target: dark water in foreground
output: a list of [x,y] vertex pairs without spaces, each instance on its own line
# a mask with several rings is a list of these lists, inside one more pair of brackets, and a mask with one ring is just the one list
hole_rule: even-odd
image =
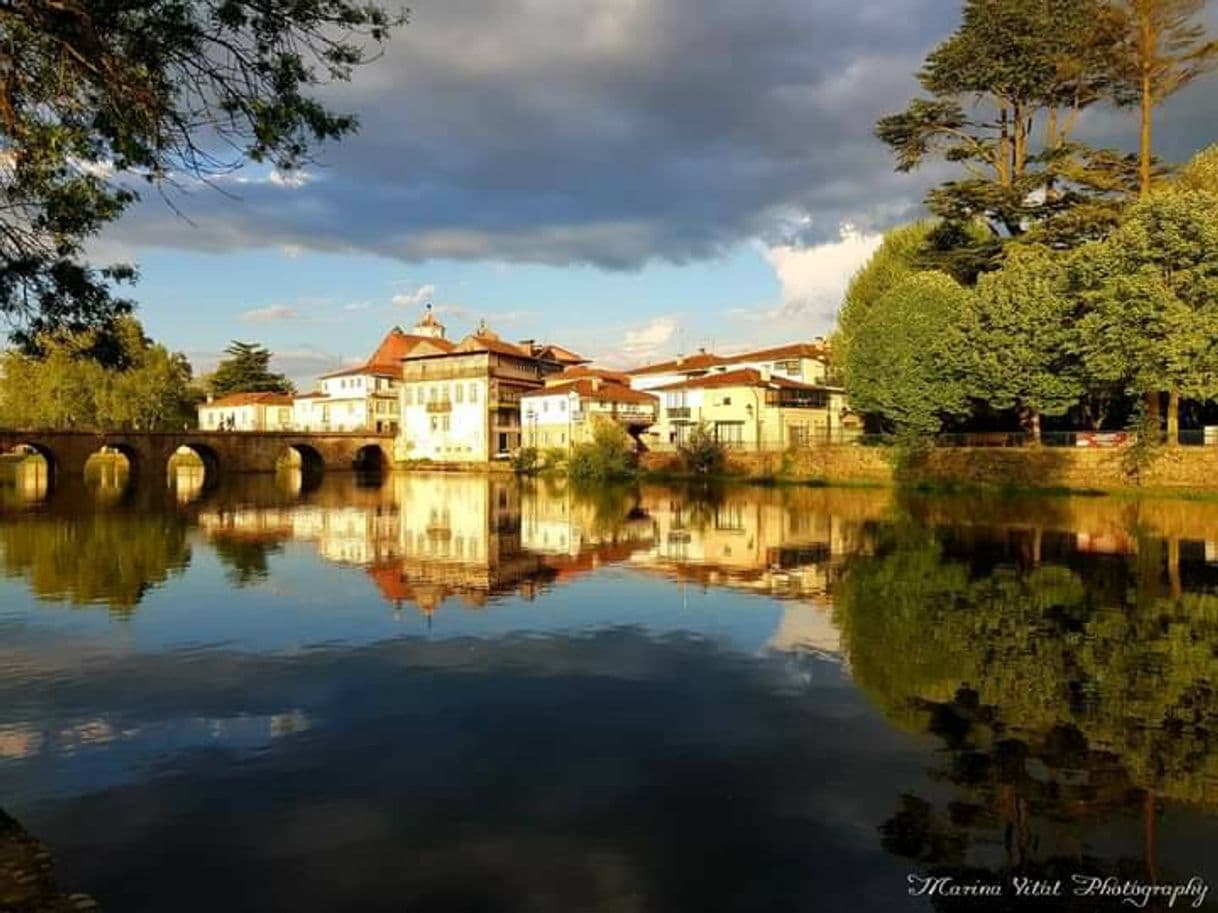
[[[1218,505],[1165,501],[934,498],[855,490],[604,490],[582,496],[559,485],[466,476],[330,478],[309,492],[293,477],[246,479],[205,492],[187,476],[175,492],[62,492],[46,501],[6,488],[0,511],[0,911],[67,911],[85,893],[106,911],[753,911],[1062,908],[1132,910],[1119,896],[1074,898],[1072,875],[1111,876],[1137,884],[1185,884],[1193,876],[1218,887]],[[1003,888],[1003,897],[909,896],[910,873]],[[1064,880],[1063,898],[1039,901],[1014,896],[1012,877]]]

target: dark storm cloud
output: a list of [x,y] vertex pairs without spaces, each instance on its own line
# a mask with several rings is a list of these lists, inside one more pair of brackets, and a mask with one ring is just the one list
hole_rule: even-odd
[[[114,232],[116,240],[210,250],[276,245],[335,251],[355,250],[410,260],[442,257],[630,267],[656,256],[678,262],[704,257],[746,237],[807,243],[835,237],[842,221],[867,227],[889,224],[914,210],[934,173],[895,175],[885,149],[871,135],[876,118],[901,107],[917,89],[912,76],[927,48],[953,28],[958,7],[943,0],[762,0],[422,0],[384,58],[356,74],[355,83],[328,92],[335,106],[360,112],[361,135],[323,151],[324,161],[300,187],[256,178],[235,187],[239,202],[203,188],[180,202],[194,224],[178,218],[158,199],[147,202]],[[1184,126],[1214,108],[1204,96]]]

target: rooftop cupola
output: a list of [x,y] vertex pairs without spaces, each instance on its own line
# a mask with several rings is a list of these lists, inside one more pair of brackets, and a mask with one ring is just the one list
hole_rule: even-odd
[[413,335],[434,338],[445,338],[445,327],[437,321],[434,315],[432,305],[429,301],[425,307],[425,313],[418,323],[414,326],[412,331]]

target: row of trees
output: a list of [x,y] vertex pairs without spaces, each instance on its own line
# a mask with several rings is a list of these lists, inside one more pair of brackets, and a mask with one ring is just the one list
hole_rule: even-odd
[[39,338],[39,356],[11,350],[0,356],[0,426],[75,429],[114,428],[149,430],[181,428],[194,422],[195,407],[205,394],[193,382],[191,366],[185,356],[150,341],[135,318],[121,316],[107,331],[114,338],[121,367],[108,367],[86,354],[96,345],[98,331],[46,334]]
[[[197,405],[210,393],[219,396],[238,391],[292,392],[291,382],[283,375],[269,370],[270,352],[257,344],[234,342],[211,376],[196,381],[187,358],[149,340],[135,318],[123,315],[101,330],[48,333],[39,336],[36,355],[10,349],[0,356],[0,426],[23,428],[171,430],[195,425]],[[113,361],[109,365],[92,356],[102,335],[113,350]]]
[[[996,413],[1013,411],[1028,430],[1039,436],[1042,416],[1064,416],[1097,428],[1133,397],[1141,397],[1155,422],[1161,397],[1167,396],[1169,434],[1177,431],[1180,400],[1218,398],[1218,275],[1218,146],[1202,153],[1179,175],[1159,165],[1152,150],[1157,105],[1218,63],[1218,43],[1208,38],[1199,19],[1205,0],[966,0],[959,29],[929,55],[919,79],[929,95],[879,122],[876,133],[895,153],[899,170],[912,170],[933,156],[961,165],[965,173],[933,189],[926,201],[935,219],[895,230],[850,285],[841,314],[837,345],[842,373],[854,403],[886,429],[921,437],[956,421],[993,422]],[[1091,148],[1073,135],[1083,110],[1100,103],[1138,107],[1141,127],[1137,154]]]

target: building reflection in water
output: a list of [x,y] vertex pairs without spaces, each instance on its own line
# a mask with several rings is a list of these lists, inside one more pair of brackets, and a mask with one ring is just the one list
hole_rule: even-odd
[[[839,649],[830,616],[833,589],[846,556],[867,551],[868,525],[883,515],[889,499],[885,492],[770,491],[744,488],[727,493],[683,492],[652,486],[579,490],[558,479],[518,483],[511,475],[415,474],[392,475],[378,491],[349,489],[331,504],[324,487],[317,498],[265,507],[240,504],[200,509],[197,522],[214,546],[231,559],[238,549],[276,551],[288,540],[312,542],[326,561],[364,567],[384,598],[399,609],[409,605],[430,617],[451,597],[470,609],[484,606],[500,596],[514,594],[532,599],[544,590],[611,564],[701,587],[727,587],[785,601],[785,615],[770,645],[776,649],[809,648],[832,654]],[[265,565],[247,559],[239,583],[265,576]]]

